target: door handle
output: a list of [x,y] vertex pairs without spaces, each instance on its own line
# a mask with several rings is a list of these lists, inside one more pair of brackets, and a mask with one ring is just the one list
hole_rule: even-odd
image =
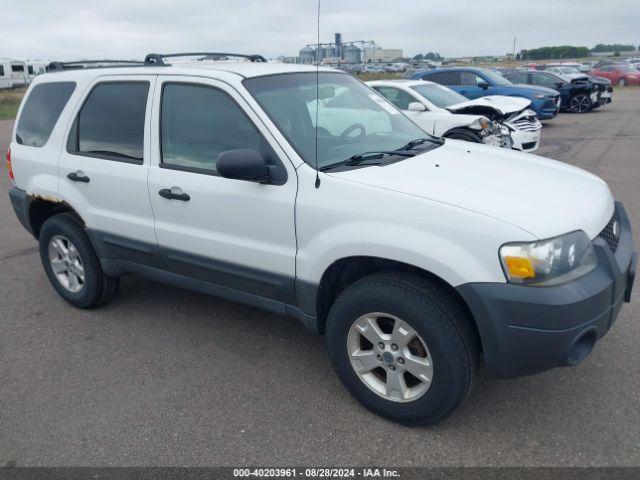
[[159,190],[158,194],[164,198],[172,200],[186,201],[190,201],[190,196],[182,191],[179,187],[170,187],[172,188],[167,188]]
[[69,173],[67,176],[68,179],[75,182],[89,183],[90,181],[89,177],[84,174],[81,170],[77,170],[79,171]]

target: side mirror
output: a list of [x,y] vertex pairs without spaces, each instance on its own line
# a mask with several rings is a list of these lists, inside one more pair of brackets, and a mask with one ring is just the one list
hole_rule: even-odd
[[555,84],[557,88],[560,88],[564,86],[564,83],[562,82],[556,82]]
[[478,81],[477,86],[485,90],[489,88],[489,84],[487,82],[483,81]]
[[418,102],[410,102],[408,106],[408,111],[417,112],[427,111],[426,110],[426,108],[422,103]]
[[216,163],[216,168],[219,174],[223,177],[233,179],[257,182],[266,183],[270,180],[270,170],[268,165],[263,157],[258,151],[247,149],[236,149],[221,152],[218,156]]

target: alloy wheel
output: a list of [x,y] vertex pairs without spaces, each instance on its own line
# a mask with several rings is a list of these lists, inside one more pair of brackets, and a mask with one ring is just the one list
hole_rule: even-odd
[[55,235],[49,240],[48,253],[49,262],[53,273],[60,284],[69,291],[75,293],[79,292],[84,287],[85,281],[85,273],[82,261],[79,253],[76,247],[69,239],[62,235]]
[[591,108],[591,102],[590,98],[586,95],[581,94],[575,96],[571,98],[570,103],[570,110],[576,113],[583,113],[587,111]]
[[416,400],[425,394],[431,385],[433,377],[433,361],[427,345],[421,337],[409,324],[397,317],[386,313],[374,312],[359,317],[350,328],[347,339],[347,349],[352,367],[362,382],[371,390],[385,399],[396,402],[408,402]]

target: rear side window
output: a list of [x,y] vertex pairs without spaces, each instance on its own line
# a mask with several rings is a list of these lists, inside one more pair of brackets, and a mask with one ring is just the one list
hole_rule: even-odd
[[75,121],[70,133],[67,150],[71,153],[99,158],[135,163],[142,163],[144,147],[144,132],[146,108],[149,86],[148,82],[130,81],[132,82],[107,82],[96,85],[85,101]]
[[[528,73],[515,73],[507,75],[507,79],[513,83],[516,84],[526,84],[528,83],[527,78]],[[536,76],[533,76],[534,82],[535,84],[535,80]]]
[[0,65],[0,76],[4,76],[5,72],[4,71],[4,66]]
[[215,174],[216,168],[215,163],[218,155],[224,151],[236,149],[250,149],[259,151],[268,159],[272,159],[273,155],[262,136],[242,110],[230,96],[223,91],[213,87],[190,84],[169,83],[164,85],[162,95],[161,120],[161,146],[163,166],[193,171],[202,171]]
[[42,147],[47,141],[61,113],[68,101],[76,86],[75,82],[53,82],[36,85],[31,91],[22,110],[16,132],[16,141],[20,144],[36,147]]
[[28,68],[28,72],[31,76],[32,74],[33,76],[34,72],[33,66],[29,65]]
[[421,79],[433,81],[442,85],[460,85],[458,72],[454,71],[444,71],[442,72],[437,72],[433,74],[425,76]]

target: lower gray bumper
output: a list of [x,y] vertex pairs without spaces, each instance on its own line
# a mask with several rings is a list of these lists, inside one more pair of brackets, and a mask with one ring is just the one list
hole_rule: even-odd
[[577,364],[586,357],[597,340],[603,337],[614,323],[624,301],[629,298],[638,255],[633,252],[633,240],[628,218],[622,205],[618,204],[621,226],[621,236],[615,255],[606,242],[598,237],[593,242],[597,257],[598,267],[587,275],[569,283],[550,287],[536,287],[511,284],[483,283],[473,283],[461,285],[457,289],[468,305],[476,321],[481,338],[485,365],[488,373],[493,376],[511,377],[538,372],[559,366]]

